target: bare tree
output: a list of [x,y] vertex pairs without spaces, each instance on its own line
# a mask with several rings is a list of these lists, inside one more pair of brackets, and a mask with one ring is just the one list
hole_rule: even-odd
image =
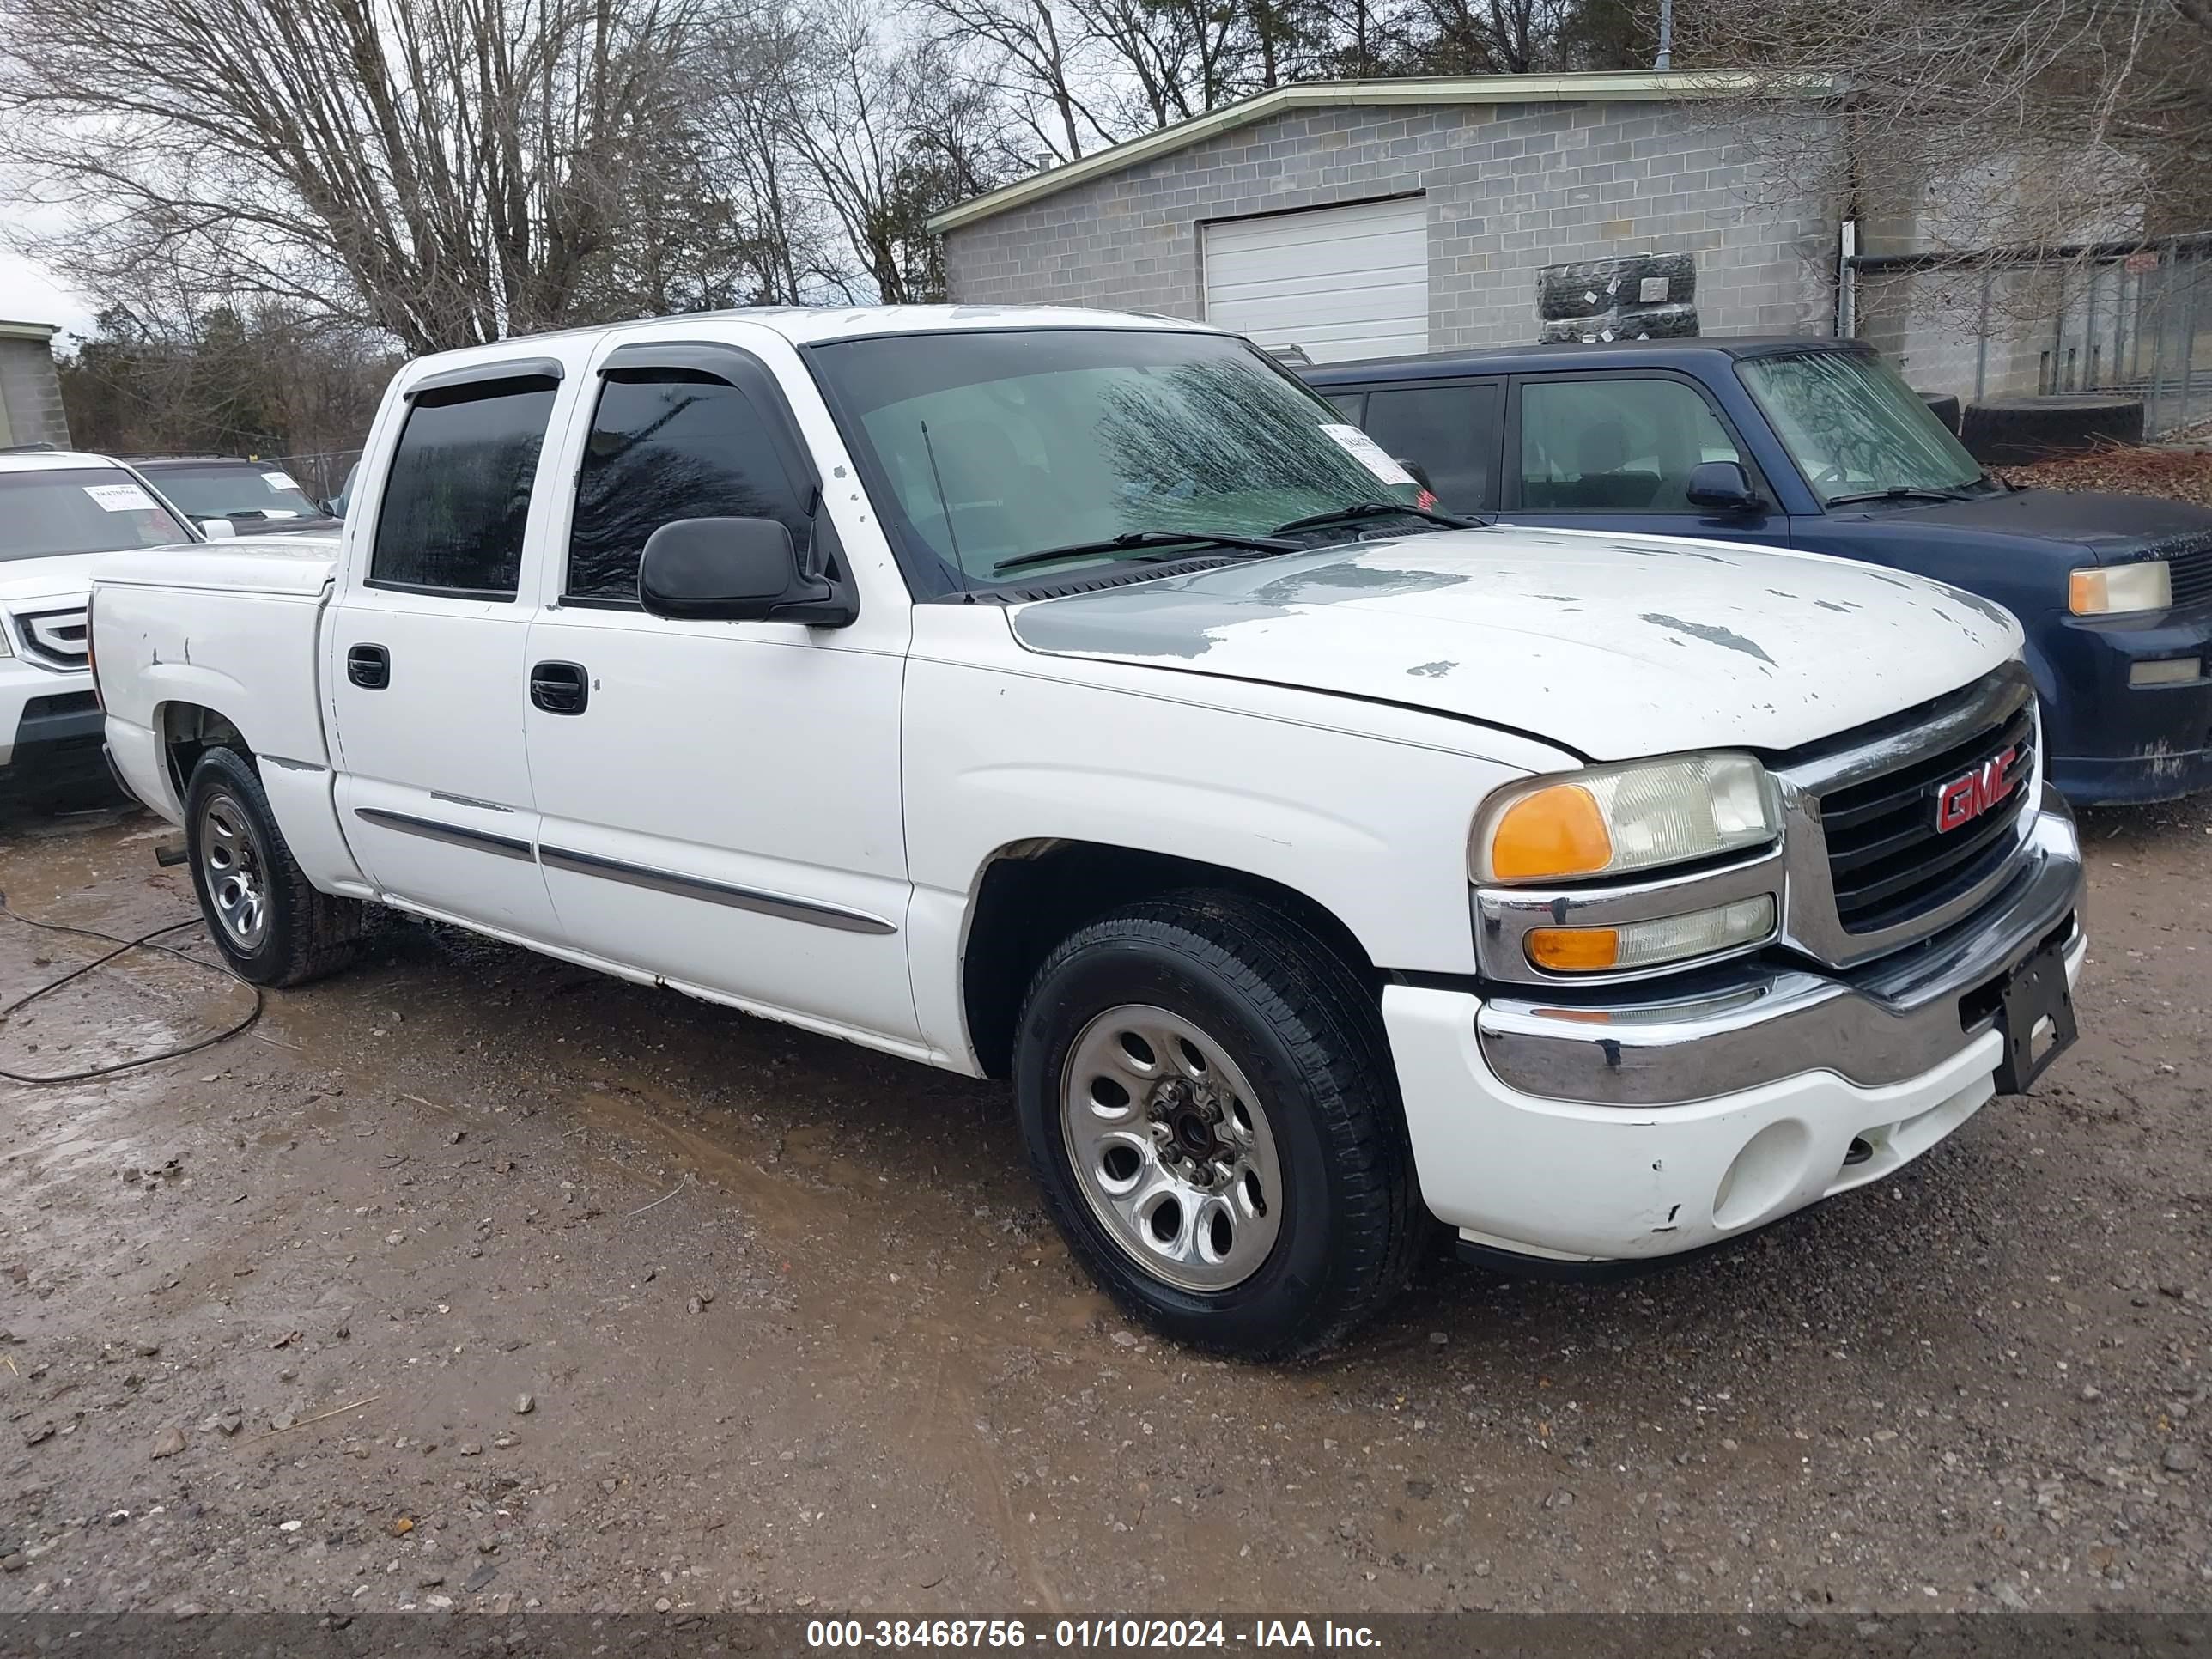
[[2204,0],[1863,0],[1844,8],[1826,0],[1680,0],[1677,11],[1678,62],[1756,70],[1752,105],[1820,80],[1838,88],[1838,122],[1759,125],[1778,176],[1827,185],[1851,214],[1887,237],[1942,255],[2009,248],[2038,258],[2052,248],[2203,227],[2212,220],[2212,6]]
[[909,0],[908,9],[937,42],[961,52],[978,53],[1036,143],[1033,160],[1070,161],[1128,135],[1129,129],[1114,113],[1116,99],[1091,21],[1079,5],[1065,0]]
[[617,240],[634,233],[644,182],[665,176],[697,0],[0,0],[0,118],[40,193],[76,208],[69,233],[29,248],[95,292],[127,291],[137,273],[160,264],[188,272],[199,288],[374,323],[416,351],[465,344],[575,320]]

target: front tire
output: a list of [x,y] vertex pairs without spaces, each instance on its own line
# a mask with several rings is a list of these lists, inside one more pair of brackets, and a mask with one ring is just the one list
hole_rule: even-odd
[[1019,1022],[1015,1068],[1018,1106],[1030,1158],[1054,1218],[1075,1254],[1122,1307],[1164,1334],[1199,1347],[1253,1359],[1301,1356],[1325,1346],[1380,1310],[1403,1286],[1428,1230],[1414,1186],[1389,1054],[1372,996],[1321,936],[1281,910],[1231,893],[1194,890],[1133,906],[1085,925],[1054,951],[1034,976]]
[[351,962],[361,934],[363,908],[359,902],[323,894],[310,884],[289,852],[252,760],[232,750],[219,748],[204,751],[194,767],[186,792],[185,816],[188,862],[208,933],[234,974],[253,984],[279,988],[297,985],[332,972]]

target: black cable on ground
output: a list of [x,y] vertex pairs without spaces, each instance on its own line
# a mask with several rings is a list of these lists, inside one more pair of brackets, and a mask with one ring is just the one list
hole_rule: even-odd
[[263,990],[228,973],[226,969],[157,941],[164,935],[200,924],[198,916],[166,925],[129,940],[90,928],[39,921],[15,912],[0,893],[0,913],[27,927],[100,940],[117,947],[0,1007],[0,1024],[28,1006],[133,950],[155,951],[224,977],[227,981],[252,992],[252,1008],[237,1024],[192,1042],[140,1057],[71,1073],[42,1075],[27,1074],[0,1067],[0,1079],[27,1085],[55,1085],[82,1082],[191,1054],[246,1032],[259,1018],[264,1008]]

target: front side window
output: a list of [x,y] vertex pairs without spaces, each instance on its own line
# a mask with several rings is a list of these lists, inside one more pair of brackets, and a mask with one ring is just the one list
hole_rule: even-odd
[[550,380],[535,377],[436,389],[413,399],[395,452],[376,525],[369,577],[370,584],[478,598],[513,599],[517,589],[530,497],[556,389]]
[[[1128,330],[974,331],[859,339],[813,348],[811,353],[853,448],[896,503],[906,545],[951,568],[957,587],[1045,578],[1116,558],[1173,556],[1172,547],[1139,551],[1091,545],[1133,533],[1261,535],[1295,519],[1363,502],[1410,504],[1419,493],[1341,414],[1243,341],[1228,336]],[[1066,559],[1008,573],[1000,565],[1039,551],[1083,546]]]
[[1394,457],[1415,461],[1425,471],[1442,507],[1453,512],[1483,512],[1496,507],[1495,470],[1500,444],[1499,388],[1495,385],[1419,386],[1376,390],[1368,398],[1364,424],[1368,433]]
[[1866,351],[1830,350],[1742,359],[1736,370],[1823,506],[1899,492],[1978,494],[2000,488],[1986,481],[1981,466],[1886,362]]
[[611,371],[603,386],[580,474],[565,590],[570,599],[635,603],[641,551],[652,532],[670,521],[699,517],[763,517],[779,520],[792,531],[795,545],[805,547],[809,530],[805,507],[790,486],[759,416],[743,392],[707,374],[686,369],[652,368]]
[[1521,507],[1545,512],[1695,512],[1686,495],[1691,474],[1704,461],[1741,461],[1735,445],[1700,392],[1685,382],[1668,379],[1613,376],[1588,380],[1530,380],[1521,386],[1519,447]]
[[0,562],[67,555],[118,551],[191,541],[193,534],[130,474],[114,466],[87,468],[46,468],[0,471]]

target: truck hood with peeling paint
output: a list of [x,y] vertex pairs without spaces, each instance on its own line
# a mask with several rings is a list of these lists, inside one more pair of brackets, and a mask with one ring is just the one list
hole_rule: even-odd
[[2021,629],[2002,608],[1947,586],[1832,558],[1725,544],[1503,526],[1364,541],[1029,604],[1011,613],[1016,639],[1037,653],[1129,662],[1409,704],[1530,733],[1601,761],[1717,746],[1785,750],[1881,718],[1966,684],[2019,651]]

